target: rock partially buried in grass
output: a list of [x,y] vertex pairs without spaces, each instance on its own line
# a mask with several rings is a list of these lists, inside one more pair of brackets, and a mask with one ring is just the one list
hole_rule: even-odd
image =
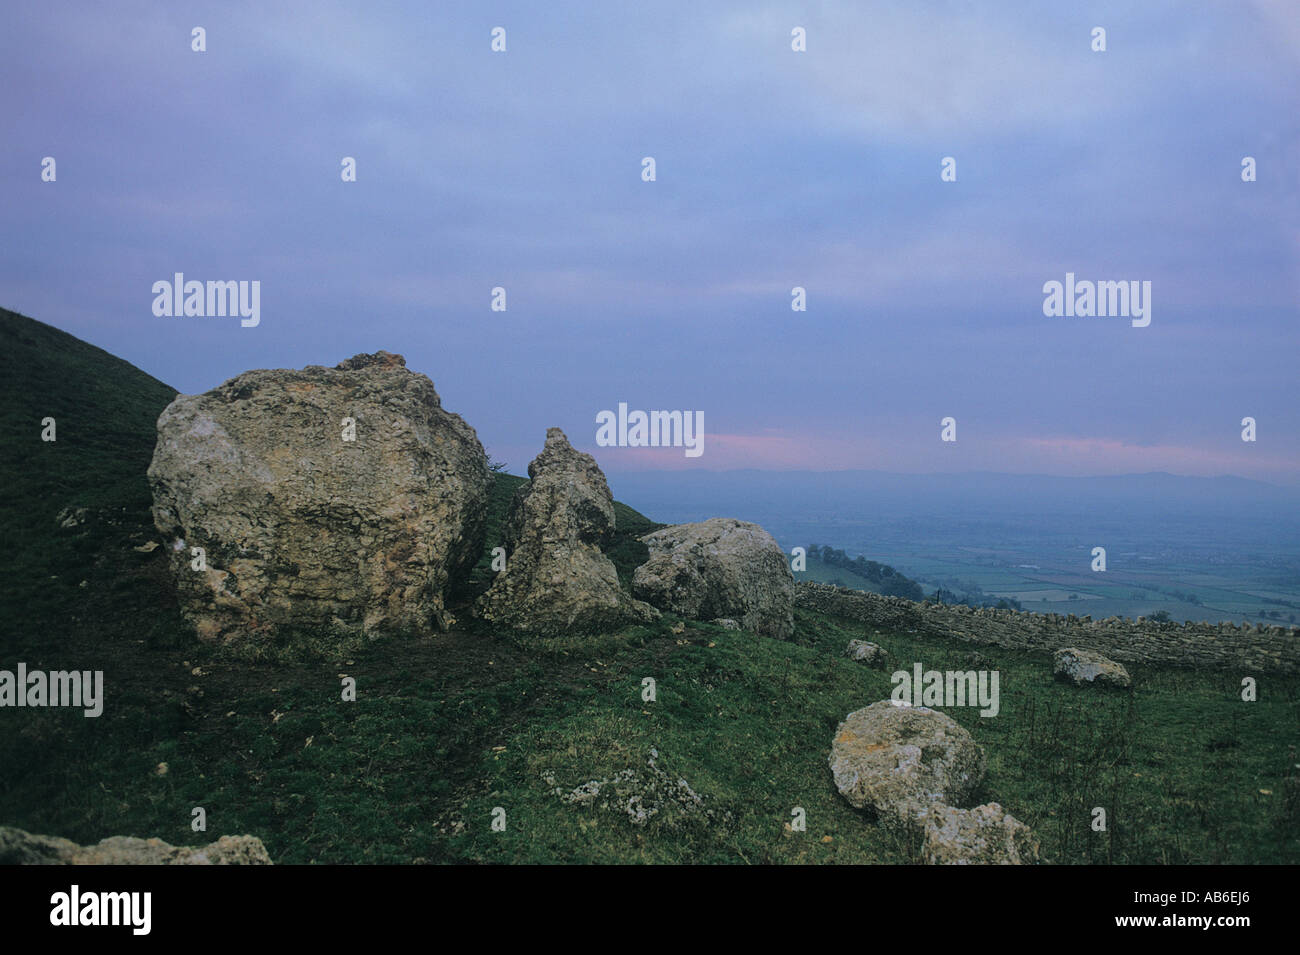
[[208,845],[197,847],[179,847],[170,845],[157,838],[144,839],[120,836],[109,837],[92,846],[80,846],[64,838],[31,834],[19,829],[0,826],[0,865],[272,865],[271,860],[261,840],[249,835],[223,836]]
[[642,537],[650,552],[650,558],[633,572],[632,593],[662,610],[698,620],[732,619],[745,629],[764,636],[788,640],[793,634],[794,579],[785,555],[770,534],[757,524],[723,518],[714,518],[702,522],[673,525]]
[[888,827],[920,834],[926,864],[1030,864],[1038,861],[1039,845],[1031,830],[993,802],[968,810],[950,805],[965,800],[974,792],[985,774],[984,753],[965,730],[951,718],[935,710],[883,701],[854,712],[839,726],[829,759],[836,788],[855,808],[872,808]]
[[1127,688],[1131,686],[1131,678],[1125,667],[1094,651],[1075,648],[1066,648],[1057,651],[1054,658],[1054,677],[1058,680],[1071,682],[1074,686],[1093,685]]
[[695,791],[685,779],[667,773],[657,765],[658,751],[651,748],[644,770],[627,768],[611,776],[586,782],[566,794],[557,784],[554,774],[548,771],[542,778],[557,796],[569,805],[613,811],[625,816],[633,826],[644,828],[653,820],[669,830],[688,822],[696,820],[715,825],[725,825],[731,822],[730,813],[710,808],[705,798]]
[[888,657],[888,652],[875,643],[859,639],[852,639],[845,650],[847,656],[856,661],[865,663],[871,666],[884,666]]
[[935,805],[960,802],[968,798],[982,779],[985,771],[984,754],[967,731],[948,716],[931,708],[894,705],[892,701],[881,701],[849,714],[836,733],[829,760],[834,784],[853,807],[874,809],[887,824],[912,826],[922,811]]
[[1034,864],[1039,859],[1039,844],[1031,829],[1008,813],[997,803],[989,803],[969,810],[940,805],[927,809],[921,819],[923,834],[922,851],[926,864],[938,865]]

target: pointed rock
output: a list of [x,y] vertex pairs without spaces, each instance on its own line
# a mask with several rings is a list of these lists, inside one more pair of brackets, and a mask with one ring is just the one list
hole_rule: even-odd
[[659,612],[628,595],[620,585],[614,564],[602,551],[616,527],[613,500],[607,481],[591,455],[574,450],[560,428],[550,428],[542,451],[527,468],[530,480],[515,493],[505,523],[506,566],[476,607],[480,617],[515,629],[543,634],[602,631],[656,618]]

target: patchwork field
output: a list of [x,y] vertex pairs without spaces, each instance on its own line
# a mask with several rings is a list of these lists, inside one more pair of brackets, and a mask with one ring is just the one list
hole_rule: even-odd
[[[1011,551],[996,556],[989,548],[946,547],[941,557],[927,547],[875,540],[869,555],[918,581],[931,594],[939,585],[962,594],[977,586],[984,594],[1019,600],[1026,611],[1136,617],[1168,612],[1170,619],[1295,624],[1300,621],[1300,574],[1273,566],[1216,566],[1212,572],[1197,564],[1158,564],[1109,554],[1106,572],[1089,571],[1089,553],[1081,549],[1074,566],[1066,566],[1046,555]],[[1275,580],[1271,587],[1259,588],[1261,578]]]

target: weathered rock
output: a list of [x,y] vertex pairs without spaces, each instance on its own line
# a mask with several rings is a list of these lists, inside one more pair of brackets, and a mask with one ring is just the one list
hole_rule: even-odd
[[650,559],[634,570],[632,593],[660,609],[698,620],[737,619],[743,628],[765,636],[787,639],[793,634],[794,579],[785,556],[773,538],[759,525],[726,518],[714,518],[703,522],[674,525],[641,537],[650,550]]
[[[366,634],[446,628],[445,593],[471,567],[481,554],[490,479],[485,453],[472,427],[444,409],[430,379],[407,370],[402,356],[382,352],[356,356],[334,367],[249,371],[202,395],[176,397],[158,419],[158,441],[149,471],[155,523],[167,542],[183,611],[203,639],[230,641],[264,638],[277,628],[327,628]],[[192,547],[204,548],[206,569],[192,570]],[[345,440],[347,419],[355,424],[355,440]]]
[[923,810],[938,804],[960,803],[970,796],[984,776],[985,766],[983,753],[967,731],[948,716],[931,708],[900,705],[884,700],[850,713],[836,733],[829,760],[834,782],[839,792],[856,808],[873,808],[887,824],[914,825]]
[[1094,651],[1075,648],[1067,648],[1056,651],[1054,658],[1054,677],[1059,680],[1068,681],[1076,686],[1087,685],[1099,685],[1126,688],[1131,687],[1131,677],[1124,666]]
[[601,552],[615,530],[614,502],[605,478],[592,456],[574,450],[560,428],[549,428],[543,451],[528,465],[529,481],[515,492],[505,523],[506,566],[477,605],[477,613],[484,619],[519,630],[543,634],[602,631],[659,617],[658,611],[623,591],[613,562]]
[[223,836],[208,845],[197,847],[179,847],[170,845],[157,838],[144,839],[120,836],[109,837],[92,846],[80,846],[64,838],[30,834],[20,829],[0,826],[0,865],[271,865],[271,860],[261,840],[251,836]]
[[579,807],[612,811],[625,816],[634,827],[643,828],[652,822],[667,830],[675,829],[692,820],[715,825],[727,825],[731,820],[731,813],[710,808],[710,800],[695,791],[684,778],[666,772],[657,765],[658,751],[652,748],[644,768],[628,767],[610,776],[589,780],[567,793],[557,783],[556,777],[549,771],[542,776],[543,780],[564,803]]
[[883,666],[888,658],[888,652],[875,643],[859,639],[852,639],[846,649],[846,655],[855,660],[873,666]]
[[738,631],[743,629],[738,621],[733,618],[716,618],[709,622],[728,631]]
[[926,864],[1034,864],[1039,859],[1039,844],[1031,829],[1008,813],[997,803],[990,803],[967,810],[940,804],[926,809],[921,818],[923,833],[922,853]]

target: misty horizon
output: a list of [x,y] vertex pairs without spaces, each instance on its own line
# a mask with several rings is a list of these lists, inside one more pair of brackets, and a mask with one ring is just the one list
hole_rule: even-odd
[[[1300,23],[1288,3],[1255,0],[1229,8],[1100,3],[1083,15],[1042,2],[1013,10],[831,4],[796,13],[774,4],[610,10],[544,10],[507,2],[489,16],[470,4],[446,4],[441,29],[418,3],[364,10],[321,2],[309,19],[243,2],[210,10],[103,10],[91,4],[13,10],[0,44],[9,72],[40,84],[39,106],[19,82],[0,87],[7,128],[0,227],[16,241],[0,264],[2,304],[97,344],[191,395],[253,368],[331,366],[359,352],[394,351],[433,380],[448,407],[476,425],[494,458],[522,470],[555,425],[610,468],[985,470],[1078,475],[1165,471],[1300,484],[1300,414],[1292,384],[1300,337],[1300,262],[1293,231],[1300,195],[1289,169],[1300,139]],[[704,453],[595,446],[595,415],[617,406],[702,412]],[[246,316],[177,313],[176,274],[206,285],[247,282]],[[510,25],[507,48],[492,51],[493,16]],[[941,420],[956,420],[956,442],[940,442]],[[207,34],[203,52],[190,48],[197,17]],[[806,34],[806,51],[792,50],[793,20]],[[1241,440],[1245,417],[1257,421],[1257,441]],[[1107,29],[1106,49],[1093,49],[1096,23]]]

